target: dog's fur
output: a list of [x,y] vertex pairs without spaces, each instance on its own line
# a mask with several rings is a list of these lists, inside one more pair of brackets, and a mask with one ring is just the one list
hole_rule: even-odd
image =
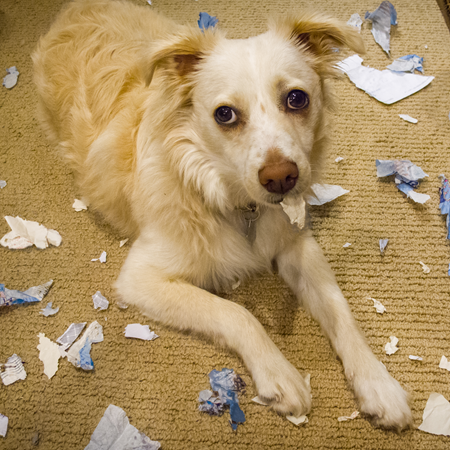
[[[260,324],[246,309],[211,293],[262,270],[271,270],[273,263],[301,302],[322,327],[342,362],[362,413],[372,416],[375,424],[400,430],[413,423],[406,394],[372,353],[355,322],[327,262],[309,230],[294,230],[278,202],[301,197],[318,178],[329,128],[327,114],[333,103],[327,80],[335,74],[336,48],[345,45],[357,51],[364,51],[359,33],[335,20],[311,14],[271,22],[267,33],[244,40],[228,40],[220,30],[204,30],[179,25],[149,9],[122,2],[80,1],[69,4],[40,43],[33,57],[42,123],[53,144],[58,145],[73,170],[82,194],[111,224],[135,240],[116,285],[119,296],[150,317],[178,329],[206,335],[240,354],[252,376],[259,395],[279,413],[298,415],[311,411],[310,387],[269,338]],[[275,157],[295,162],[299,173],[297,184],[286,194],[268,192],[261,183],[258,173]],[[310,106],[298,112],[286,109],[286,95],[295,88],[309,93]],[[260,210],[255,239],[248,238],[242,210],[250,204],[257,204]],[[216,108],[231,105],[239,117],[234,126],[221,125],[213,118]]]

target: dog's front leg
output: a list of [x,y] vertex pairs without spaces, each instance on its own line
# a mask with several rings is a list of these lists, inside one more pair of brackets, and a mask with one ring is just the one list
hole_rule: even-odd
[[266,333],[256,318],[244,307],[214,295],[156,267],[154,251],[145,244],[144,239],[139,238],[134,244],[122,269],[116,285],[120,297],[129,304],[134,304],[145,314],[155,320],[177,329],[191,331],[208,337],[233,350],[241,356],[251,374],[259,396],[263,399],[279,413],[297,416],[310,412],[311,398],[309,386],[292,364],[288,362]]
[[349,307],[319,246],[309,231],[298,235],[294,245],[288,247],[277,258],[279,273],[291,288],[305,308],[319,323],[342,361],[346,376],[353,388],[361,412],[371,416],[375,424],[388,428],[402,429],[412,424],[412,417],[408,402],[408,396],[397,381],[390,376],[385,368],[374,356],[353,317]]

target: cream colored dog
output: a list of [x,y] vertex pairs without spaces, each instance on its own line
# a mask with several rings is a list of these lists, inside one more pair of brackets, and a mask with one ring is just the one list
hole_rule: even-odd
[[318,15],[297,16],[272,22],[267,33],[244,40],[227,40],[222,32],[181,26],[145,8],[128,3],[103,0],[72,2],[60,15],[33,55],[36,83],[40,97],[40,113],[45,130],[69,162],[83,195],[110,223],[135,240],[116,284],[119,294],[126,303],[137,305],[146,315],[169,326],[205,335],[240,354],[252,376],[259,395],[279,413],[298,415],[310,412],[311,396],[308,384],[268,337],[260,323],[245,308],[211,293],[257,272],[271,270],[273,262],[298,299],[322,327],[340,358],[362,412],[372,417],[376,424],[399,430],[413,423],[406,393],[374,356],[358,327],[328,265],[310,230],[292,227],[279,202],[297,202],[318,178],[328,133],[327,111],[332,107],[327,79],[335,75],[336,48],[344,44],[356,51],[364,51],[358,32],[334,20]]

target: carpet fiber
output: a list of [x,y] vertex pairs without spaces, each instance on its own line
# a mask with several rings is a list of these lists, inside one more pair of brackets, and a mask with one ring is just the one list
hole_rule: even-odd
[[[134,426],[167,449],[275,449],[296,448],[319,449],[449,449],[450,438],[409,430],[399,435],[372,427],[365,419],[339,423],[336,419],[357,409],[340,364],[316,323],[294,305],[292,293],[274,276],[257,277],[226,296],[251,310],[286,356],[300,370],[310,373],[314,405],[307,425],[298,427],[251,400],[256,394],[247,370],[237,357],[202,340],[177,333],[147,319],[134,310],[117,308],[112,287],[126,256],[129,244],[119,248],[121,238],[90,212],[75,212],[71,206],[76,195],[71,176],[39,128],[35,110],[37,101],[30,56],[40,35],[46,32],[64,2],[60,0],[3,0],[0,7],[0,70],[15,65],[20,72],[18,84],[11,90],[0,87],[0,178],[8,183],[0,192],[0,213],[37,221],[60,232],[64,241],[59,248],[12,250],[0,247],[0,280],[7,288],[24,290],[52,279],[56,282],[42,304],[0,309],[0,363],[16,352],[25,362],[27,379],[0,388],[0,413],[10,417],[7,438],[0,438],[0,449],[30,449],[35,431],[41,436],[38,447],[47,450],[84,449],[109,403],[123,408]],[[349,188],[350,193],[329,204],[311,209],[314,233],[335,272],[340,285],[376,356],[411,394],[415,426],[419,425],[429,393],[438,392],[450,400],[450,373],[437,367],[442,355],[450,356],[450,278],[447,274],[450,253],[445,224],[439,210],[439,173],[450,175],[450,60],[450,34],[435,0],[395,0],[399,24],[391,40],[392,59],[414,52],[425,57],[425,73],[436,77],[426,89],[391,106],[385,106],[358,89],[345,77],[335,82],[340,106],[336,115],[333,142],[329,150],[327,182]],[[179,21],[195,23],[201,10],[216,16],[230,38],[244,38],[264,31],[268,16],[314,7],[346,21],[353,14],[376,10],[378,1],[346,1],[153,0],[153,7],[145,4]],[[95,371],[85,372],[60,359],[57,375],[49,380],[38,357],[38,332],[55,341],[72,322],[97,321],[104,326],[104,342],[92,346]],[[226,415],[214,418],[198,412],[198,391],[209,388],[208,372],[224,367],[235,369],[247,383],[247,392],[240,397],[247,421],[233,433]],[[418,190],[432,197],[423,207],[403,197],[391,180],[377,180],[375,166],[375,159],[410,159],[429,175]],[[369,24],[364,23],[362,33],[367,49],[364,64],[383,70],[391,61],[373,39]],[[127,324],[141,322],[161,336],[155,342],[128,340],[122,335]],[[91,296],[99,289],[112,303],[107,311],[94,311]],[[398,337],[400,350],[392,356],[385,355],[384,346],[392,334]],[[38,313],[50,301],[61,309],[57,315],[48,318]],[[376,313],[369,296],[381,301],[388,311],[383,315]],[[380,255],[378,239],[390,238],[385,256]],[[402,121],[397,114],[407,114],[420,120],[416,125]],[[108,253],[107,263],[89,262],[104,250]],[[10,230],[0,217],[0,237]],[[409,361],[409,354],[423,356],[423,362]],[[424,275],[419,260],[430,266],[431,272]],[[346,158],[338,164],[333,161],[338,155]]]

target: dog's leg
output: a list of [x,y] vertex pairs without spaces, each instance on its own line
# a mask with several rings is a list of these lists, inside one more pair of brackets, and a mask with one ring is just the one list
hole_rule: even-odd
[[127,303],[136,305],[145,314],[155,320],[180,330],[187,330],[204,335],[233,350],[241,356],[251,374],[259,396],[270,404],[278,413],[298,416],[310,412],[311,398],[309,386],[292,364],[288,362],[266,333],[257,319],[244,307],[214,295],[164,271],[155,267],[155,256],[151,248],[145,245],[143,238],[139,238],[134,244],[122,269],[116,285],[120,297]]
[[388,428],[402,429],[412,424],[412,417],[408,402],[408,396],[397,381],[390,376],[385,368],[374,356],[353,317],[349,307],[321,250],[309,231],[299,236],[294,245],[290,246],[277,257],[277,261],[279,273],[295,293],[306,309],[319,323],[342,361],[346,376],[353,388],[361,412],[371,416],[375,424]]

